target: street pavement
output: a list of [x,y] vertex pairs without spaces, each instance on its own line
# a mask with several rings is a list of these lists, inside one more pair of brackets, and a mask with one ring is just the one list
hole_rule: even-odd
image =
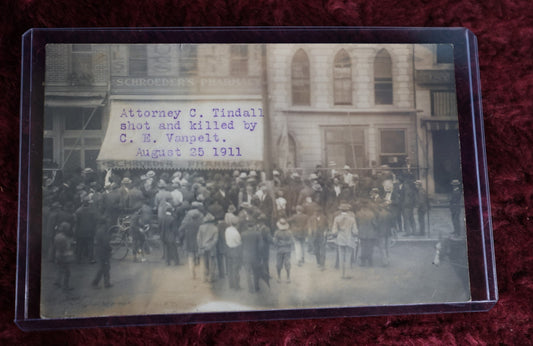
[[[332,247],[328,247],[325,272],[318,269],[314,256],[307,253],[303,266],[298,266],[296,256],[292,256],[291,282],[287,284],[283,271],[281,284],[276,281],[275,252],[271,250],[270,263],[270,288],[262,280],[259,292],[249,293],[243,268],[240,274],[241,291],[230,290],[226,277],[211,284],[202,282],[202,268],[198,267],[199,279],[193,280],[185,263],[185,258],[181,258],[182,265],[168,267],[162,257],[161,249],[154,249],[144,263],[134,263],[130,255],[123,260],[111,262],[111,282],[114,287],[94,289],[90,284],[97,270],[97,264],[72,264],[71,272],[72,291],[64,292],[53,285],[56,269],[53,263],[43,262],[41,306],[42,318],[51,318],[146,314],[189,313],[210,311],[259,310],[396,304],[413,304],[439,302],[463,302],[469,300],[468,280],[460,275],[452,262],[442,261],[439,267],[432,264],[435,254],[435,241],[431,236],[429,241],[397,241],[390,249],[390,265],[382,266],[376,249],[374,253],[374,267],[362,267],[355,265],[349,271],[350,280],[341,279],[340,270],[334,268],[336,252]],[[446,235],[451,231],[447,225]]]

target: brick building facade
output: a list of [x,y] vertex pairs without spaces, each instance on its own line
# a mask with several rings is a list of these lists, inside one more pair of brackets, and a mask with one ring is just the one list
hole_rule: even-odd
[[[460,175],[453,66],[453,58],[447,45],[368,44],[269,44],[264,51],[262,45],[169,45],[165,44],[105,45],[47,45],[45,100],[44,169],[97,168],[97,158],[104,139],[112,105],[129,101],[192,102],[199,103],[220,100],[227,102],[253,102],[269,110],[266,118],[270,125],[270,138],[264,145],[270,145],[272,166],[309,173],[319,165],[329,169],[338,169],[347,165],[363,174],[384,165],[394,168],[411,167],[417,177],[427,181],[429,192],[446,192],[447,183]],[[266,69],[265,84],[263,73],[264,65]]]

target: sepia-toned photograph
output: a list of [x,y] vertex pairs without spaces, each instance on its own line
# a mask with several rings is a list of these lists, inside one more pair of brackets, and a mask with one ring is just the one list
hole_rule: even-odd
[[40,312],[43,319],[111,316],[300,309],[467,302],[471,300],[454,66],[454,47],[450,44],[46,44],[42,179],[42,242]]

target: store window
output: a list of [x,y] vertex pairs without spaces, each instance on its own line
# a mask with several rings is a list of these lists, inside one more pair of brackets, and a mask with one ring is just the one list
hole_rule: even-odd
[[431,104],[432,116],[440,116],[457,117],[457,113],[456,94],[454,90],[431,90]]
[[310,105],[310,66],[308,57],[304,50],[300,48],[296,53],[293,58],[291,66],[292,101],[293,105]]
[[391,167],[402,167],[406,165],[407,154],[406,137],[406,129],[380,129],[380,165],[387,165]]
[[102,107],[92,108],[77,108],[73,107],[71,108],[63,108],[62,113],[64,114],[65,122],[65,130],[102,130]]
[[239,77],[248,75],[248,45],[230,45],[230,75],[233,76]]
[[344,49],[339,51],[335,57],[334,64],[334,69],[333,73],[334,81],[334,105],[352,105],[352,76],[351,61],[349,56]]
[[344,167],[345,164],[353,168],[363,168],[368,165],[365,147],[365,128],[361,126],[335,126],[333,127],[323,127],[325,143],[324,141],[325,149],[325,161],[329,164],[334,162],[336,167]]
[[453,64],[454,62],[453,50],[453,46],[450,44],[438,44],[437,47],[437,63],[440,64]]
[[64,121],[64,128],[62,144],[62,150],[63,166],[65,170],[69,170],[89,167],[96,168],[96,161],[104,133],[102,127],[103,107],[91,108],[80,107],[62,108],[61,111]]
[[374,63],[374,74],[375,96],[375,105],[393,105],[393,91],[392,68],[392,63],[391,58],[388,52],[384,48],[377,53]]

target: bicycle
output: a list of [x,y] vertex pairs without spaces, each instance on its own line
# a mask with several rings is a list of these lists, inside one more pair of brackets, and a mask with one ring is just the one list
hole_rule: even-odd
[[110,245],[112,250],[111,251],[111,256],[113,259],[120,260],[124,259],[128,254],[130,250],[133,251],[133,241],[132,237],[130,233],[131,223],[131,216],[125,216],[123,217],[119,217],[116,225],[111,226],[108,231],[111,235]]

